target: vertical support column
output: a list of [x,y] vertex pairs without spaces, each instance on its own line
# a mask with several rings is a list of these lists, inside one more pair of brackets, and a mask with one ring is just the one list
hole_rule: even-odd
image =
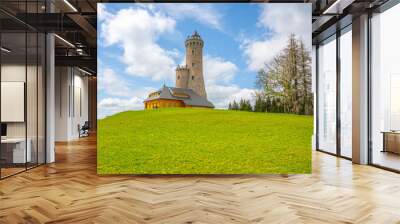
[[47,34],[46,39],[46,62],[47,60],[46,67],[46,147],[46,163],[51,163],[55,161],[55,147],[54,143],[55,129],[55,57],[54,50],[55,46],[54,41],[54,34]]
[[[54,142],[55,130],[55,45],[54,34],[48,33],[46,36],[46,97],[46,163],[50,163],[55,162],[55,146]],[[46,1],[46,12],[54,12],[54,6],[50,1]]]
[[341,156],[341,87],[340,89],[341,83],[341,63],[340,40],[341,32],[339,27],[337,27],[336,36],[336,154],[337,156]]
[[353,94],[352,103],[352,159],[354,163],[361,164],[368,164],[368,84],[368,76],[369,78],[368,65],[369,62],[368,57],[368,15],[364,14],[353,19],[352,30],[352,84],[352,96]]

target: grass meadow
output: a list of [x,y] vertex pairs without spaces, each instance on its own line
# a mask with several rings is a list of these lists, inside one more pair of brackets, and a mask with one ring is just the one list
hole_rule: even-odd
[[272,173],[276,174],[311,173],[311,139],[313,128],[313,116],[306,116],[272,113],[262,113],[222,110],[177,108],[175,109],[164,109],[122,112],[98,121],[98,143],[97,170],[99,174],[263,174]]

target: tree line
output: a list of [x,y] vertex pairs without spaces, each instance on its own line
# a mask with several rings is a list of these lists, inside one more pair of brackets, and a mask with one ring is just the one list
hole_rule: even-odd
[[241,99],[240,101],[236,102],[235,100],[231,103],[229,103],[228,108],[228,110],[233,110],[250,111],[254,111],[252,106],[250,102],[250,100]]
[[233,110],[240,110],[260,112],[293,113],[294,114],[313,115],[313,96],[311,88],[312,83],[311,70],[311,58],[310,53],[306,48],[304,43],[301,39],[297,39],[295,35],[291,34],[288,39],[286,47],[280,52],[257,73],[256,86],[259,90],[254,93],[254,106],[251,105],[249,100],[242,99],[238,102],[233,101],[229,105],[228,109]]

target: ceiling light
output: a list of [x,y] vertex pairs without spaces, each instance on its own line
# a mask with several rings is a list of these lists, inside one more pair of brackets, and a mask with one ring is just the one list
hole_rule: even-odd
[[83,49],[79,48],[77,48],[76,51],[78,54],[79,55],[86,55],[86,54]]
[[2,47],[0,48],[2,52],[3,51],[7,53],[10,53],[12,51],[6,48]]
[[64,0],[64,1],[73,11],[78,12],[78,11],[68,0]]
[[79,70],[84,73],[90,76],[93,75],[91,73],[78,67],[78,71]]
[[342,14],[344,9],[346,8],[354,2],[356,0],[337,0],[327,8],[322,14],[326,15],[327,14]]
[[75,48],[75,45],[74,45],[70,42],[60,36],[56,34],[53,35],[65,43],[73,48]]

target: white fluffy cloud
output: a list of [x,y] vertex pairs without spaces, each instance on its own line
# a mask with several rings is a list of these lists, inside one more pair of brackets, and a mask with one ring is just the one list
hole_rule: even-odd
[[99,112],[98,116],[99,118],[103,118],[106,116],[120,112],[130,110],[136,110],[143,109],[143,99],[142,99],[138,97],[133,97],[129,99],[114,98],[110,97],[111,98],[105,98],[101,100],[98,104],[98,112]]
[[244,50],[244,54],[247,58],[248,68],[254,71],[256,71],[264,67],[264,64],[272,59],[286,45],[288,36],[292,33],[303,40],[308,48],[311,48],[311,8],[310,4],[263,4],[262,12],[258,20],[258,25],[262,28],[269,32],[268,34],[261,38],[253,40],[245,39],[242,44]]
[[119,112],[129,110],[134,110],[143,109],[143,102],[146,98],[149,92],[155,91],[157,89],[150,87],[140,87],[134,86],[127,80],[121,75],[116,74],[112,69],[108,68],[104,68],[102,63],[99,61],[100,69],[101,67],[98,77],[98,88],[99,90],[105,98],[100,99],[98,106],[99,118]]
[[116,44],[122,47],[123,53],[121,60],[126,66],[127,73],[135,76],[151,78],[153,80],[171,80],[174,76],[175,62],[171,53],[176,55],[176,50],[167,50],[162,48],[157,44],[157,40],[160,35],[169,33],[171,34],[175,32],[176,21],[162,13],[149,10],[140,7],[124,9],[120,10],[114,15],[107,11],[105,7],[101,6],[100,18],[102,18],[101,31],[101,38],[106,46]]
[[130,110],[144,110],[144,101],[147,97],[149,93],[155,91],[157,88],[146,87],[142,87],[144,88],[139,87],[129,91],[129,96],[115,96],[107,95],[107,97],[100,99],[98,103],[98,117],[100,118],[120,112]]
[[227,108],[229,103],[234,100],[238,101],[242,98],[252,100],[254,91],[255,89],[241,88],[237,85],[231,83],[231,81],[239,70],[237,66],[232,62],[219,57],[214,57],[207,55],[204,58],[204,72],[207,95],[209,100],[213,103],[216,108]]
[[108,19],[112,17],[112,16],[106,9],[106,5],[103,3],[98,3],[97,6],[97,17],[99,21],[103,21]]
[[252,101],[254,92],[254,89],[242,88],[238,86],[233,84],[229,85],[217,85],[213,84],[215,85],[210,85],[206,87],[208,96],[208,99],[213,103],[216,108],[224,108],[224,109],[228,107],[228,104],[234,100],[238,101],[241,99],[247,99]]
[[230,61],[224,60],[223,58],[206,55],[204,58],[204,72],[206,85],[210,84],[214,84],[218,82],[225,83],[231,81],[237,72],[238,68],[235,64]]
[[122,78],[123,77],[118,77],[112,69],[107,68],[103,70],[105,71],[100,71],[98,79],[99,81],[98,87],[100,91],[105,91],[108,95],[117,96],[129,96],[130,89],[127,84]]
[[271,29],[274,33],[279,34],[289,34],[294,33],[304,38],[312,36],[310,30],[311,26],[311,4],[305,4],[301,3],[299,4],[264,4],[263,9],[258,21],[260,25],[266,28]]
[[221,12],[218,12],[212,5],[208,4],[159,4],[159,9],[174,18],[179,19],[193,19],[202,24],[207,25],[215,29],[222,30],[222,25]]

